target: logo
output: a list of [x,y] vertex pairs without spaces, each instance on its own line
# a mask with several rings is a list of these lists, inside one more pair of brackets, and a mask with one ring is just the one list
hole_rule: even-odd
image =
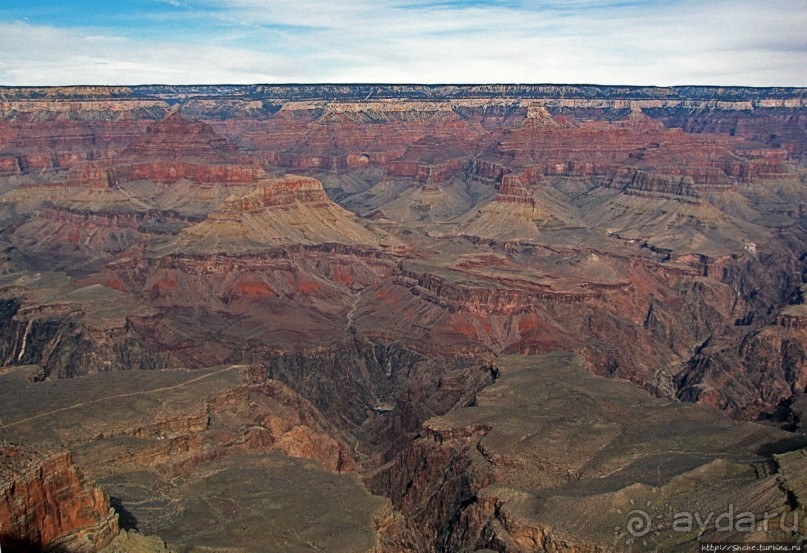
[[655,513],[652,507],[652,501],[647,501],[642,508],[637,507],[634,499],[631,499],[629,509],[626,513],[621,509],[617,509],[617,513],[625,516],[625,526],[614,526],[614,532],[618,538],[627,546],[642,546],[646,547],[659,536],[664,528],[662,523],[663,515]]
[[668,504],[668,516],[658,513],[650,500],[643,505],[637,505],[635,500],[631,499],[626,509],[617,509],[616,512],[624,517],[624,525],[614,526],[615,537],[626,547],[644,549],[663,538],[665,542],[681,543],[691,540],[700,541],[708,531],[711,540],[719,539],[721,533],[736,539],[737,534],[767,533],[775,531],[796,535],[799,530],[799,511],[771,512],[758,513],[736,509],[734,504],[729,504],[725,510],[720,512],[682,511],[673,513]]

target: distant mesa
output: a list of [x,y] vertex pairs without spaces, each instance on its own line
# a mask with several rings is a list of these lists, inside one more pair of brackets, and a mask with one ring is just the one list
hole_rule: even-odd
[[127,147],[115,164],[121,179],[130,180],[151,180],[161,182],[174,182],[185,179],[198,183],[235,184],[252,182],[264,173],[261,169],[247,160],[230,141],[216,133],[210,125],[183,117],[178,113],[174,113],[148,127],[145,133]]
[[265,174],[261,168],[240,152],[236,146],[206,123],[186,118],[176,112],[151,124],[119,154],[109,159],[80,161],[70,166],[64,177],[53,180],[36,180],[34,185],[104,189],[116,187],[125,182],[138,181],[151,181],[161,183],[173,183],[184,180],[199,184],[235,185],[254,182]]
[[215,132],[211,126],[203,122],[186,118],[175,112],[147,127],[146,132],[133,142],[122,152],[120,159],[124,161],[159,160],[169,160],[198,158],[214,164],[229,164],[244,160],[235,146],[225,138]]
[[337,205],[329,199],[319,181],[310,177],[288,175],[282,178],[262,180],[254,191],[241,197],[233,197],[209,214],[206,220],[183,230],[168,246],[156,250],[161,253],[184,253],[211,254],[217,253],[236,254],[287,245],[310,245],[330,243],[373,247],[394,250],[402,245],[397,239],[380,230],[363,225],[355,215]]

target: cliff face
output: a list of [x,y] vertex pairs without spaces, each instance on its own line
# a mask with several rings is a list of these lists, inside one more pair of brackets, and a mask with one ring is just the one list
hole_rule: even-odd
[[11,551],[21,551],[60,548],[81,553],[97,553],[112,541],[118,531],[118,520],[106,494],[96,486],[87,482],[74,466],[69,452],[41,450],[30,447],[4,444],[0,448],[0,528],[0,546]]
[[30,278],[17,275],[3,278],[2,318],[0,322],[0,334],[2,338],[2,354],[5,365],[20,365],[35,364],[40,367],[37,378],[59,377],[63,378],[97,372],[133,368],[157,368],[163,365],[157,356],[147,352],[142,339],[136,334],[132,324],[133,320],[148,320],[157,316],[156,312],[106,287],[94,286],[73,289],[69,280],[57,274],[45,273]]
[[762,417],[772,417],[786,420],[792,417],[789,412],[791,402],[800,396],[807,385],[807,335],[804,331],[804,304],[795,304],[784,308],[768,320],[769,324],[749,324],[750,328],[739,327],[727,343],[707,344],[689,361],[689,365],[677,377],[680,397],[686,400],[709,404],[734,413],[745,418]]
[[[366,478],[372,490],[387,494],[408,522],[401,542],[413,550],[472,552],[484,548],[507,553],[534,551],[606,552],[614,550],[615,540],[620,551],[644,551],[645,545],[631,542],[632,536],[622,528],[639,504],[651,510],[657,493],[663,494],[665,506],[699,508],[701,495],[716,494],[735,502],[735,507],[752,508],[760,501],[775,506],[785,495],[778,483],[790,473],[786,461],[800,459],[804,455],[791,455],[777,464],[760,465],[757,473],[747,467],[748,457],[735,457],[739,450],[718,458],[700,454],[720,447],[719,441],[740,438],[760,445],[789,435],[752,425],[730,425],[712,410],[662,402],[639,394],[630,386],[585,375],[573,357],[556,354],[535,358],[511,356],[498,359],[499,380],[478,395],[474,405],[425,422],[421,437],[382,470]],[[653,543],[666,550],[686,550],[695,539],[692,533],[673,532],[667,522],[668,510],[652,510],[660,524]],[[798,525],[789,531],[772,527],[766,535],[730,535],[735,540],[793,541],[800,532]],[[650,460],[669,443],[676,443],[677,455],[668,456],[665,468]],[[644,471],[653,480],[653,488],[641,482]],[[791,506],[783,513],[792,521],[796,507]],[[642,441],[641,453],[630,444],[635,440]],[[693,479],[709,491],[691,488]],[[710,529],[709,536],[718,540],[720,533]]]
[[254,182],[262,173],[258,167],[251,165],[232,143],[218,134],[207,124],[184,118],[177,113],[173,113],[147,127],[144,133],[131,142],[118,156],[114,165],[116,179],[126,181],[151,180],[159,182],[174,182],[185,179],[198,183],[210,183],[229,184]]
[[[2,428],[6,435],[20,437],[37,425],[56,436],[58,442],[80,450],[79,457],[84,468],[96,475],[115,473],[128,469],[156,468],[167,476],[186,475],[199,465],[219,458],[260,452],[281,451],[292,457],[316,460],[326,469],[337,473],[355,470],[354,455],[333,427],[311,403],[280,382],[267,377],[265,369],[259,366],[228,366],[196,372],[110,373],[93,375],[82,381],[70,380],[67,394],[60,392],[53,396],[52,386],[45,383],[29,383],[22,388],[34,398],[42,398],[50,393],[55,403],[39,408],[33,417],[18,417],[26,411],[27,398],[12,399],[8,393],[10,417]],[[159,413],[138,411],[139,405],[165,405]],[[145,385],[134,391],[122,391],[139,381]],[[103,420],[92,417],[101,412],[105,413]]]
[[[84,122],[79,120],[67,119],[46,122],[36,120],[43,114],[37,109],[42,106],[34,105],[30,118],[25,118],[0,121],[4,141],[0,143],[0,153],[5,171],[11,175],[39,174],[44,170],[58,170],[69,169],[79,164],[106,160],[117,156],[124,150],[127,144],[145,130],[150,121],[130,117],[128,121],[110,122]],[[127,110],[132,106],[126,106]]]
[[399,240],[380,229],[370,229],[362,225],[353,214],[343,209],[328,198],[320,182],[315,179],[288,175],[282,179],[262,181],[253,191],[236,199],[229,199],[211,213],[205,221],[182,231],[175,242],[166,248],[156,250],[160,255],[169,252],[199,254],[227,254],[235,256],[253,253],[258,250],[286,245],[313,245],[334,243],[386,250],[404,250]]
[[787,418],[788,403],[805,389],[807,382],[807,337],[803,331],[770,326],[749,333],[741,338],[739,345],[717,351],[708,349],[691,360],[688,369],[680,375],[679,398],[711,405],[750,418],[767,415]]
[[664,197],[670,197],[682,202],[699,204],[699,195],[694,185],[692,177],[683,177],[652,174],[639,170],[627,168],[622,168],[609,177],[605,182],[606,186],[620,189],[626,193],[640,195],[658,195]]
[[[198,524],[215,525],[214,539],[222,550],[246,553],[265,546],[284,547],[275,532],[313,536],[330,551],[370,551],[375,534],[374,517],[384,512],[383,500],[370,496],[349,473],[359,469],[357,444],[349,443],[312,403],[279,381],[267,377],[266,367],[241,365],[197,370],[108,372],[58,382],[31,382],[22,377],[28,369],[0,375],[5,410],[0,432],[5,438],[70,447],[77,465],[110,492],[123,527],[161,536],[172,543],[170,550],[210,545],[211,538],[197,535]],[[16,498],[17,516],[28,525],[42,509],[29,499],[36,496],[35,486],[23,486],[18,477],[9,497]],[[50,498],[65,512],[47,513],[46,525],[60,520],[73,526],[91,514],[85,509],[68,519],[71,504],[58,489]],[[266,517],[280,503],[283,521],[274,516],[270,531],[262,524],[246,530],[240,525],[243,517]],[[89,548],[68,550],[96,552],[110,540],[117,527]],[[48,477],[74,491],[70,475],[59,473]],[[206,520],[207,505],[226,507],[214,521]],[[10,527],[9,538],[25,541],[24,528]],[[235,547],[225,538],[236,529],[241,537]],[[128,551],[122,541],[145,541],[117,539],[112,551]],[[352,515],[343,513],[343,501],[350,501]],[[334,532],[347,520],[351,526]],[[103,494],[106,510],[110,500]],[[307,514],[317,514],[312,523]]]
[[[165,409],[155,420],[133,416],[128,420],[119,414],[102,428],[86,425],[74,437],[68,428],[62,430],[67,440],[75,442],[90,442],[97,439],[108,440],[110,444],[124,437],[139,439],[141,447],[132,447],[124,452],[113,447],[106,451],[99,444],[89,457],[81,457],[89,469],[101,474],[128,469],[156,468],[166,475],[174,477],[186,475],[200,465],[221,458],[279,450],[290,457],[314,460],[327,470],[335,472],[349,472],[356,469],[355,456],[348,445],[340,439],[336,430],[311,403],[281,383],[267,377],[263,366],[233,367],[217,371],[236,373],[222,376],[228,378],[225,385],[212,389],[202,386],[197,389],[201,396],[190,400],[180,393],[172,399],[177,405]],[[200,377],[214,382],[219,375],[209,371]],[[192,389],[195,380],[183,386]],[[161,397],[157,390],[153,397]]]
[[751,113],[728,110],[713,111],[700,109],[693,112],[671,111],[664,112],[662,116],[668,126],[682,128],[688,132],[715,132],[732,134],[777,147],[781,147],[796,159],[802,159],[805,152],[805,115],[800,112],[793,113],[780,107],[769,107],[755,110]]

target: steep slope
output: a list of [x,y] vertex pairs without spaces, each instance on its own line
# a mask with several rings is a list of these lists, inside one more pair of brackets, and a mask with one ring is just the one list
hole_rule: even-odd
[[507,175],[502,177],[502,181],[497,194],[493,200],[474,212],[470,212],[455,219],[445,229],[451,229],[453,233],[493,240],[520,242],[540,242],[542,230],[581,229],[588,226],[579,215],[576,207],[569,203],[566,197],[549,187],[532,187],[522,184],[522,179]]
[[23,185],[3,195],[0,201],[14,207],[21,216],[31,216],[15,228],[11,240],[14,246],[40,266],[85,272],[98,269],[103,263],[122,251],[177,232],[182,228],[200,220],[230,196],[252,190],[265,173],[248,159],[230,142],[204,123],[187,119],[175,112],[150,125],[111,160],[80,161],[58,175],[39,182]]
[[118,531],[118,519],[110,504],[108,495],[92,483],[87,481],[73,463],[70,452],[47,447],[34,447],[2,443],[0,447],[0,546],[9,551],[24,553],[45,550],[67,550],[79,553],[97,553],[112,541]]
[[158,256],[173,253],[204,254],[246,254],[268,248],[289,245],[309,245],[332,243],[393,249],[402,245],[399,241],[380,230],[372,230],[361,224],[355,216],[332,202],[325,193],[320,182],[315,179],[288,175],[282,179],[261,181],[255,190],[241,197],[230,199],[210,214],[206,220],[183,230],[170,244],[156,250]]
[[[792,449],[807,444],[807,438],[756,425],[731,422],[710,409],[666,402],[645,395],[622,382],[601,379],[586,373],[579,358],[558,352],[540,357],[508,356],[497,360],[498,380],[478,395],[474,405],[425,422],[422,436],[394,461],[368,478],[371,489],[388,494],[405,518],[412,550],[471,552],[485,547],[507,553],[583,551],[688,551],[699,541],[752,541],[800,543],[804,527],[798,505],[788,501],[787,485],[805,493],[799,474],[804,465],[804,450],[772,458],[770,448]],[[727,503],[733,505],[733,513],[749,512],[757,522],[767,513],[776,513],[768,526],[753,533],[724,525],[699,529],[694,523],[673,525],[681,513],[713,518],[725,512]]]
[[[228,366],[196,371],[132,371],[100,374],[68,381],[31,383],[24,378],[27,367],[1,375],[4,402],[7,406],[0,428],[3,438],[69,446],[82,470],[109,490],[123,526],[162,536],[174,551],[216,546],[219,551],[245,553],[264,550],[310,551],[311,544],[328,551],[369,552],[374,544],[377,520],[383,520],[385,501],[369,494],[349,472],[356,469],[355,453],[312,404],[284,385],[267,377],[263,366]],[[106,493],[81,489],[73,471],[67,478],[48,467],[70,458],[65,452],[40,471],[35,467],[3,475],[6,494],[14,515],[30,526],[44,526],[43,537],[32,535],[33,543],[49,543],[75,527],[75,534],[59,541],[77,552],[95,553],[117,533],[117,518]],[[0,501],[0,520],[12,536],[28,535],[6,517]],[[38,489],[22,479],[40,477],[48,487],[39,498],[25,495]],[[109,520],[109,529],[89,527],[101,506]],[[12,460],[25,465],[26,458]],[[350,500],[350,512],[342,507]],[[67,529],[51,527],[62,523]]]
[[127,294],[101,285],[81,285],[60,273],[43,273],[25,274],[13,273],[0,277],[0,310],[2,314],[0,325],[0,353],[4,365],[38,365],[36,379],[63,378],[98,372],[136,368],[159,368],[162,364],[155,352],[150,353],[142,338],[134,328],[136,324],[144,324],[159,319],[159,311]]

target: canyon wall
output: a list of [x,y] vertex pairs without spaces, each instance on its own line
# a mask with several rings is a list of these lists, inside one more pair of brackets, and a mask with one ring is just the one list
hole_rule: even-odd
[[3,444],[0,448],[0,545],[6,550],[19,552],[62,549],[79,553],[97,553],[112,541],[118,531],[117,515],[111,507],[107,494],[93,484],[87,482],[75,466],[68,451],[52,451],[17,445]]

